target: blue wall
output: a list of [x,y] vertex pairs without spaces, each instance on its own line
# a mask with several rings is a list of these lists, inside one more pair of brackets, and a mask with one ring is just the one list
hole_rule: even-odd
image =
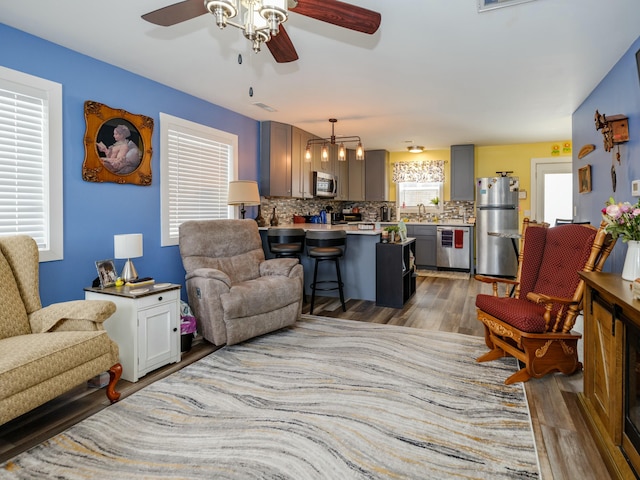
[[[591,225],[599,225],[601,221],[601,211],[609,197],[613,196],[616,201],[628,201],[635,204],[639,199],[631,196],[631,180],[640,179],[640,81],[636,64],[635,54],[640,48],[640,37],[632,45],[573,115],[572,132],[573,151],[574,203],[577,207],[577,218],[591,221]],[[595,129],[594,116],[596,110],[605,115],[621,114],[628,117],[630,141],[620,145],[620,164],[615,162],[617,182],[616,193],[612,191],[611,171],[612,161],[617,151],[616,145],[610,153],[604,150],[602,132]],[[618,273],[622,271],[627,245],[618,241],[605,270]],[[579,194],[577,184],[577,170],[586,165],[592,165],[592,192]],[[584,144],[595,144],[596,150],[582,159],[578,159],[577,154]]]
[[[113,258],[113,234],[143,233],[144,256],[133,261],[140,276],[151,276],[162,282],[184,283],[184,271],[177,246],[160,247],[160,164],[159,113],[163,112],[239,135],[239,179],[258,180],[259,136],[259,122],[121,69],[28,34],[0,24],[0,65],[60,83],[63,87],[64,260],[40,263],[40,285],[43,304],[84,298],[83,288],[89,285],[96,276],[94,261]],[[90,183],[82,180],[81,172],[84,155],[83,139],[85,131],[84,104],[85,100],[93,100],[111,107],[154,118],[152,170],[153,178],[152,185],[148,187],[110,183]],[[120,271],[125,261],[116,259],[116,268]]]

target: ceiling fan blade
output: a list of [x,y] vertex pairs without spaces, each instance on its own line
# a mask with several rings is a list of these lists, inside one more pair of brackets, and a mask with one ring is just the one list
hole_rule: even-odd
[[297,6],[289,9],[293,12],[336,25],[345,28],[369,34],[375,33],[380,26],[381,18],[380,13],[376,12],[336,0],[298,0]]
[[184,1],[170,5],[148,13],[142,16],[143,19],[151,23],[161,26],[171,26],[207,13],[208,11],[204,5],[203,0],[184,0]]
[[276,36],[272,36],[266,44],[277,63],[286,63],[295,61],[299,58],[290,38],[283,26],[280,24],[279,32]]

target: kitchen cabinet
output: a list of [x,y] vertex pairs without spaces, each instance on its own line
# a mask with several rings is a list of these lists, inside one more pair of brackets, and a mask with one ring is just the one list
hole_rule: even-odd
[[388,186],[387,171],[389,152],[382,150],[369,150],[365,152],[365,201],[388,201]]
[[402,243],[376,243],[376,305],[395,308],[401,308],[416,291],[416,284],[415,271],[412,260],[415,250],[415,239],[409,238]]
[[307,162],[305,157],[307,141],[315,137],[313,135],[296,127],[292,127],[292,142],[291,165],[292,177],[291,196],[295,198],[312,198],[313,194],[312,187],[312,161]]
[[437,259],[436,257],[437,243],[436,241],[437,229],[436,225],[407,225],[407,233],[409,237],[415,238],[415,263],[418,268],[435,268]]
[[[90,288],[85,288],[85,299],[110,300],[116,304],[116,312],[103,323],[111,339],[118,344],[120,361],[123,368],[122,378],[131,382],[137,382],[139,378],[156,369],[168,364],[177,362],[181,360],[180,343],[180,285],[168,284],[164,286],[160,284],[137,288],[133,290],[128,287]],[[129,293],[137,290],[145,292],[138,294]]]
[[335,164],[335,174],[337,178],[338,183],[337,184],[337,195],[335,200],[349,200],[349,169],[348,156],[345,161],[341,161],[337,160]]
[[451,146],[451,164],[450,173],[451,177],[450,192],[450,200],[455,201],[473,201],[475,198],[475,180],[474,161],[475,149],[472,143],[467,145],[457,145]]
[[260,195],[265,196],[281,196],[288,197],[292,196],[292,126],[278,122],[266,121],[261,123],[260,130],[261,135],[260,152]]
[[[632,467],[640,472],[640,456],[637,448],[631,439],[638,430],[628,426],[633,421],[625,415],[625,403],[631,400],[637,406],[638,378],[638,342],[630,339],[629,335],[640,328],[640,301],[634,299],[628,283],[616,274],[595,272],[579,273],[586,283],[584,307],[584,391],[578,394],[578,404],[612,478],[620,479],[635,478]],[[635,361],[627,371],[625,376],[626,362]],[[625,399],[625,382],[629,391]]]
[[356,160],[356,151],[348,148],[347,153],[347,158],[349,177],[348,196],[348,200],[353,201],[365,201],[365,161],[361,160]]

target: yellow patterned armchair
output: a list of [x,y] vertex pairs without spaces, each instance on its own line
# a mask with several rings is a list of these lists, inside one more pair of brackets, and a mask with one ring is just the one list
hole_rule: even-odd
[[39,277],[38,249],[34,240],[27,236],[0,237],[0,286],[0,424],[5,423],[79,385],[102,372],[109,371],[110,381],[106,392],[110,402],[115,402],[120,396],[115,387],[123,369],[118,362],[118,346],[108,337],[102,323],[115,312],[115,305],[108,301],[90,301],[82,300],[59,303],[42,308],[39,292]]

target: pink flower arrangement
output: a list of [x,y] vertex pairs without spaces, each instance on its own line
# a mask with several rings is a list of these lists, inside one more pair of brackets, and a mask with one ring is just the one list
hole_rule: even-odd
[[607,223],[605,230],[616,238],[622,238],[622,242],[635,241],[640,241],[640,203],[633,205],[628,202],[622,202],[616,203],[611,196],[602,211],[603,220]]

